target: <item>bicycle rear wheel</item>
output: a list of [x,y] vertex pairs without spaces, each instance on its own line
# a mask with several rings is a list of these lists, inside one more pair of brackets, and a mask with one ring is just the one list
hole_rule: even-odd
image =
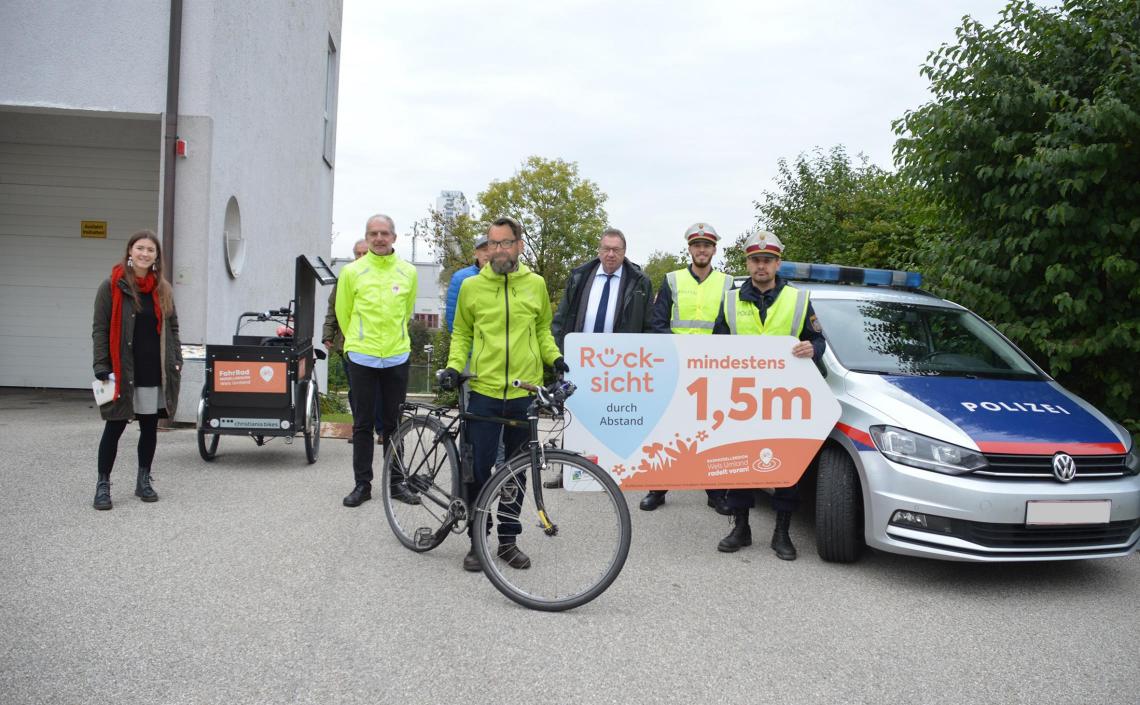
[[422,552],[436,548],[446,537],[446,533],[440,534],[440,529],[450,522],[461,529],[466,526],[466,509],[458,502],[460,485],[458,452],[440,420],[429,416],[406,417],[388,443],[381,480],[382,503],[391,529],[402,544],[413,551]]
[[[563,472],[564,488],[541,490],[547,516],[554,530],[545,530],[535,502],[535,491],[529,455],[518,455],[492,477],[479,495],[473,514],[475,545],[488,578],[506,597],[533,610],[562,611],[583,605],[604,592],[620,573],[628,554],[631,537],[630,515],[624,496],[606,471],[578,454],[560,450],[545,451],[547,475],[552,470]],[[507,563],[514,552],[500,557],[501,547],[513,541],[531,560],[528,568],[513,568]]]

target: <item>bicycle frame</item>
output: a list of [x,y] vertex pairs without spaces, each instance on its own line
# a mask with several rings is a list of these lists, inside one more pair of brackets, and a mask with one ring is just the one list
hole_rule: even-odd
[[[467,411],[465,396],[461,393],[459,397],[459,407],[457,415],[447,415],[448,409],[428,404],[415,402],[402,405],[405,411],[425,411],[441,420],[446,416],[447,422],[440,437],[433,439],[430,449],[434,450],[442,441],[443,434],[449,437],[459,450],[460,475],[466,483],[474,480],[474,469],[470,465],[472,461],[462,449],[466,440],[466,424],[471,421],[484,421],[507,427],[528,428],[529,438],[522,448],[504,462],[508,463],[525,452],[529,455],[532,490],[542,529],[547,535],[557,535],[558,527],[548,518],[542,492],[541,473],[546,461],[538,427],[540,402],[539,396],[535,396],[528,406],[525,420],[475,414]],[[435,532],[428,536],[438,540],[450,532],[461,521],[469,518],[472,510],[463,499],[444,492],[447,503],[420,487],[421,497],[431,501],[442,509],[452,512],[450,518]],[[465,512],[458,516],[450,506],[458,500],[464,502]],[[416,468],[410,468],[413,472],[421,470],[429,455],[425,454]]]

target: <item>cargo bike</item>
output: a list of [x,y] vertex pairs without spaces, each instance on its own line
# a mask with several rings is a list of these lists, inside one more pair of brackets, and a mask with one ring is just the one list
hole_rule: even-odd
[[[203,460],[212,461],[216,456],[221,436],[248,436],[260,447],[274,438],[283,438],[288,445],[299,432],[303,436],[307,461],[313,464],[318,458],[320,434],[320,403],[318,382],[313,373],[315,360],[325,358],[324,352],[313,347],[315,284],[330,285],[336,281],[335,275],[323,259],[299,255],[295,263],[294,296],[287,307],[240,314],[231,345],[206,344],[205,379],[197,414],[197,447]],[[267,325],[278,324],[272,335],[251,333],[247,326],[263,328]]]

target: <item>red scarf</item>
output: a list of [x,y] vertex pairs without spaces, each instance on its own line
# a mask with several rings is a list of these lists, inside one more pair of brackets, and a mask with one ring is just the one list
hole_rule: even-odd
[[[127,275],[122,264],[116,264],[112,271],[111,278],[112,308],[110,330],[110,351],[115,384],[115,399],[119,398],[122,378],[121,359],[121,341],[123,293],[118,283]],[[155,292],[158,282],[157,278],[153,272],[149,271],[144,278],[135,278],[135,283],[139,293],[150,293]],[[161,335],[163,319],[159,297],[152,294],[153,301],[157,323],[157,332]]]

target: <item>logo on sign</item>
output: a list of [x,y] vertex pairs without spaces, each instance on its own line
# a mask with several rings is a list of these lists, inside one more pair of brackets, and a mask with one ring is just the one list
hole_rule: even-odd
[[782,464],[779,458],[775,457],[774,452],[768,447],[761,449],[759,458],[752,463],[752,469],[761,472],[771,472],[779,468]]
[[1054,455],[1052,463],[1053,468],[1053,472],[1057,480],[1064,483],[1069,482],[1075,478],[1077,470],[1075,460],[1068,454],[1059,452]]
[[274,371],[272,367],[265,365],[260,368],[259,374],[263,381],[267,383],[271,381],[274,375]]

